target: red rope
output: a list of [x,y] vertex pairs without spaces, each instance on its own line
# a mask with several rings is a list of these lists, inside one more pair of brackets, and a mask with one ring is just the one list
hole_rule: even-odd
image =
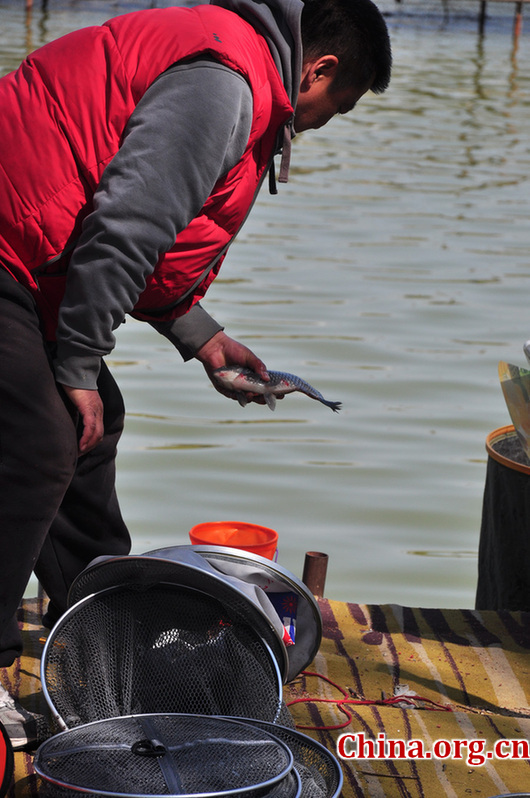
[[436,702],[418,695],[404,695],[378,699],[357,699],[351,698],[345,689],[322,674],[304,671],[300,674],[309,677],[316,677],[322,679],[335,688],[343,695],[342,699],[310,697],[297,698],[287,702],[287,706],[302,703],[325,703],[334,704],[340,712],[346,715],[347,719],[344,723],[335,725],[311,726],[296,724],[296,728],[307,730],[339,730],[349,725],[353,719],[352,714],[346,709],[344,705],[393,705],[405,703],[415,706],[417,701],[432,705],[423,708],[432,711],[452,711],[451,707]]

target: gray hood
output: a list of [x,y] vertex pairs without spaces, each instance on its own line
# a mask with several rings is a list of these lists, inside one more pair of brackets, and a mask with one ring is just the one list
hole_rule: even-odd
[[300,21],[303,5],[302,0],[211,0],[211,4],[225,8],[236,13],[252,25],[266,40],[292,105],[295,107],[298,95],[302,65],[302,49],[300,27]]
[[[211,0],[211,4],[219,6],[236,13],[252,25],[266,40],[292,106],[295,108],[298,97],[302,68],[303,57],[300,26],[301,15],[304,4],[301,0]],[[291,139],[295,135],[291,120],[284,128],[283,139],[280,143],[282,155],[279,177],[279,182],[287,182],[290,161]],[[274,168],[270,170],[270,193],[276,193],[275,186]]]

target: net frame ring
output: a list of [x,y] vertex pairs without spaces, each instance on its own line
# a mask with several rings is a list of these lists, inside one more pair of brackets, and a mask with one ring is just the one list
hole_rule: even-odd
[[[110,556],[98,557],[90,563],[72,583],[68,597],[69,608],[88,596],[109,587],[128,584],[151,583],[156,580],[199,589],[217,599],[229,609],[237,606],[239,615],[246,615],[245,620],[254,627],[273,651],[285,684],[291,678],[289,656],[285,640],[285,630],[264,591],[257,586],[218,570],[190,546],[174,547],[178,552],[174,558],[159,556],[156,552],[138,555]],[[255,555],[260,560],[265,559]]]
[[[264,731],[268,731],[286,744],[294,754],[294,767],[300,779],[302,792],[306,794],[307,790],[299,771],[307,770],[312,776],[322,779],[325,783],[319,798],[341,798],[344,781],[343,770],[337,758],[321,743],[297,729],[251,718],[238,718],[238,720]],[[314,790],[310,788],[310,794],[315,795]]]
[[146,554],[152,556],[179,557],[179,550],[188,549],[197,553],[222,573],[242,580],[252,584],[266,584],[264,591],[270,600],[275,592],[285,590],[294,592],[297,600],[297,616],[296,634],[294,644],[287,646],[288,668],[286,682],[292,681],[312,663],[321,645],[323,630],[323,623],[318,601],[305,584],[287,569],[275,562],[256,554],[224,546],[202,545],[187,545],[155,550]]
[[[108,712],[108,714],[88,717],[77,712],[65,712],[65,704],[68,710],[73,710],[72,703],[66,698],[64,684],[72,684],[72,674],[62,660],[63,654],[68,658],[70,651],[68,640],[70,623],[76,624],[86,609],[89,613],[92,605],[103,604],[108,597],[121,596],[126,590],[134,590],[136,596],[143,598],[147,592],[144,587],[131,584],[120,584],[91,594],[80,600],[66,611],[57,622],[49,634],[43,649],[40,666],[41,684],[44,697],[56,722],[61,730],[105,719],[111,716],[127,716],[129,712]],[[244,632],[253,636],[253,642],[259,645],[259,653],[264,659],[260,662],[254,659],[262,668],[271,691],[268,695],[267,710],[270,710],[271,719],[274,723],[280,718],[283,704],[283,682],[277,659],[267,642],[249,626]],[[180,591],[184,590],[190,597],[197,596],[223,606],[216,597],[185,585],[160,583],[156,582],[147,589]],[[193,713],[196,709],[188,705],[172,712]],[[209,715],[221,715],[234,714],[235,710],[230,713],[216,711]],[[142,711],[158,712],[158,709],[144,707]],[[118,683],[121,684],[123,674],[119,673]],[[74,707],[79,711],[82,700]],[[251,656],[255,658],[255,651],[251,651]],[[74,674],[73,682],[77,684]],[[267,674],[265,667],[270,670]],[[97,684],[92,680],[92,685]]]
[[[255,727],[249,735],[250,725],[237,718],[179,713],[148,713],[100,720],[58,733],[44,742],[36,751],[33,764],[37,774],[52,791],[52,795],[77,794],[101,796],[112,798],[214,798],[301,798],[302,782],[294,766],[294,756],[288,744],[266,729]],[[201,776],[205,771],[203,758],[197,763],[177,762],[170,754],[180,748],[186,758],[186,749],[193,749],[193,744],[204,744],[211,749],[212,743],[222,750],[218,756],[226,757],[226,748],[233,742],[235,751],[248,743],[250,748],[267,746],[267,762],[271,762],[271,752],[279,766],[275,769],[271,767],[266,777],[255,783],[246,782],[233,787],[223,783],[217,770],[215,779],[222,789],[194,791],[192,785],[186,792],[179,775],[185,772],[184,780],[189,782],[195,768],[200,766]],[[159,734],[163,741],[157,739],[152,747],[153,757],[157,759],[159,783],[165,783],[170,791],[158,792],[139,792],[121,791],[120,785],[102,787],[86,781],[86,774],[80,773],[78,779],[65,779],[65,760],[70,759],[70,775],[72,761],[78,762],[83,759],[83,751],[93,761],[100,762],[100,752],[104,753],[110,761],[103,763],[103,771],[108,773],[114,751],[122,758],[124,750],[130,753],[133,768],[140,748],[151,741],[139,737],[153,730]],[[229,769],[230,773],[249,773],[243,766],[248,760],[249,752],[243,749]],[[206,736],[191,738],[186,725],[178,738],[179,724],[191,723]],[[117,725],[115,742],[109,742],[107,731]],[[173,721],[176,725],[177,739],[170,740]],[[99,731],[102,738],[99,752],[96,740]],[[161,730],[157,723],[170,724]],[[219,736],[211,738],[212,728]],[[118,770],[117,782],[124,776]],[[130,773],[130,769],[125,767],[124,772]]]

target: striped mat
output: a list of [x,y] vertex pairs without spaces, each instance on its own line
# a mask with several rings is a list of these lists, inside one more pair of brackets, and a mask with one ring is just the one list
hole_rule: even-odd
[[[530,739],[530,614],[406,608],[393,605],[363,605],[320,600],[324,631],[320,651],[308,670],[285,688],[284,695],[299,728],[335,753],[342,734],[346,759],[341,760],[344,776],[342,798],[485,798],[530,790],[530,762],[523,744]],[[45,711],[39,676],[39,666],[42,649],[40,620],[42,607],[37,599],[24,602],[19,615],[25,643],[25,655],[10,669],[0,669],[0,680],[30,711]],[[15,754],[15,779],[7,798],[27,798],[40,794],[30,754]],[[393,757],[370,759],[386,752],[381,746],[392,741]],[[434,752],[438,755],[419,759],[419,753]],[[397,758],[405,750],[405,758]]]
[[[299,727],[336,753],[340,736],[346,734],[343,754],[361,753],[365,758],[341,760],[344,776],[343,798],[467,798],[471,796],[489,797],[530,790],[530,764],[527,747],[530,736],[530,614],[463,610],[415,609],[392,605],[362,605],[321,600],[324,636],[318,655],[308,671],[315,675],[304,675],[288,686],[284,694]],[[395,739],[393,759],[369,759],[385,749],[370,750],[369,740],[379,743]],[[512,745],[520,759],[511,758],[512,746],[506,740],[522,740],[522,744]],[[416,754],[436,751],[441,756],[419,759]],[[501,758],[488,758],[489,750],[494,754],[496,744]],[[404,747],[408,758],[399,759]]]
[[[44,633],[41,623],[44,608],[42,599],[24,600],[19,612],[19,625],[22,631],[24,647],[24,656],[16,660],[12,668],[0,668],[0,682],[27,710],[39,713],[46,713],[46,703],[42,694],[40,676],[40,661],[43,648],[41,637]],[[16,752],[14,758],[14,775],[13,784],[7,793],[8,798],[39,796],[38,782],[33,769],[31,753]]]

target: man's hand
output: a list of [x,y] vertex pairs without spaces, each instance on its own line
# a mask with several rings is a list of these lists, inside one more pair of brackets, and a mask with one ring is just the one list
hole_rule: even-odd
[[64,385],[62,385],[67,395],[79,412],[83,425],[83,432],[79,444],[79,454],[85,454],[92,449],[102,440],[104,431],[103,418],[103,404],[98,392],[99,391],[74,388]]
[[[231,399],[237,399],[237,394],[226,390],[213,378],[213,371],[223,366],[241,366],[249,369],[257,374],[265,381],[270,381],[265,365],[250,349],[226,335],[222,330],[213,336],[197,353],[195,357],[202,363],[210,379],[216,390]],[[249,399],[264,404],[263,396],[249,395]]]

